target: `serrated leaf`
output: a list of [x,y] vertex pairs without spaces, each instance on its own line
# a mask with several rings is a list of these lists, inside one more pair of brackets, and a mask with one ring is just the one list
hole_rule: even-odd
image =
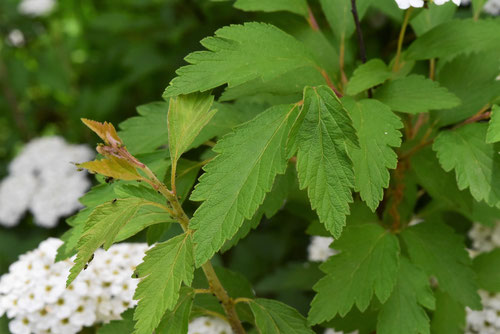
[[237,128],[234,133],[227,135],[217,143],[213,150],[220,154],[203,168],[206,173],[200,177],[200,181],[191,195],[191,200],[198,201],[204,201],[194,214],[190,222],[190,228],[195,230],[193,238],[196,245],[195,251],[196,265],[200,266],[222,247],[225,241],[231,238],[241,226],[244,220],[252,218],[260,205],[264,200],[265,194],[271,190],[276,175],[285,173],[287,162],[287,143],[290,130],[299,112],[297,105],[282,105],[271,108],[259,115],[251,121]]
[[352,200],[352,189],[354,185],[354,176],[352,164],[346,150],[346,143],[350,142],[357,144],[357,138],[349,115],[331,89],[325,86],[321,86],[314,88],[306,87],[304,91],[304,101],[303,112],[305,116],[298,133],[297,169],[299,182],[301,189],[307,188],[312,208],[317,211],[320,220],[335,238],[339,236],[345,223],[345,218],[349,211],[349,204]]
[[431,323],[431,334],[463,334],[465,331],[465,318],[466,316],[465,307],[445,293],[439,290],[435,291],[436,304]]
[[84,229],[77,246],[78,251],[74,266],[71,268],[67,283],[69,285],[83,269],[86,264],[97,249],[102,246],[107,249],[115,242],[125,239],[137,233],[141,230],[150,225],[166,221],[172,221],[166,210],[162,209],[157,203],[151,202],[141,198],[131,197],[132,198],[119,199],[97,206],[92,212],[85,223]]
[[488,130],[487,129],[486,139],[486,143],[495,143],[500,141],[500,106],[496,105],[495,104],[492,108],[491,113]]
[[356,101],[347,98],[342,100],[351,117],[359,139],[359,148],[353,147],[349,149],[349,155],[351,158],[354,166],[355,186],[355,190],[360,192],[361,197],[367,204],[369,208],[373,211],[377,208],[379,203],[383,198],[383,188],[388,188],[390,176],[388,169],[393,169],[397,167],[397,155],[391,147],[400,147],[402,133],[398,130],[403,128],[403,124],[398,116],[397,116],[385,105],[374,99]]
[[449,92],[446,88],[442,87],[436,82],[419,75],[412,75],[398,79],[386,83],[381,87],[377,89],[374,97],[378,100],[389,106],[392,110],[407,113],[414,114],[426,112],[430,110],[447,109],[454,107],[460,104],[460,100],[453,94]]
[[481,309],[481,302],[477,290],[477,285],[475,276],[470,266],[471,262],[461,237],[455,234],[451,228],[439,222],[433,221],[419,224],[404,230],[401,234],[409,254],[411,261],[425,270],[427,274],[435,276],[438,280],[439,288],[461,303],[474,309]]
[[91,161],[83,163],[77,164],[78,167],[88,169],[91,173],[95,173],[99,174],[116,179],[127,180],[142,180],[143,178],[138,172],[136,168],[130,164],[127,160],[118,158],[113,156],[109,156],[104,159]]
[[440,127],[456,123],[464,120],[474,115],[482,108],[489,103],[493,102],[495,98],[500,97],[500,81],[495,80],[500,68],[500,57],[498,57],[498,50],[486,53],[484,52],[475,54],[458,56],[454,59],[446,63],[437,71],[436,78],[441,85],[460,98],[462,104],[449,110],[438,110],[432,112],[432,116],[438,120],[438,126]]
[[193,246],[191,233],[184,233],[173,238],[164,243],[160,243],[147,252],[143,262],[137,267],[136,271],[142,280],[139,284],[135,292],[134,299],[139,300],[134,317],[136,324],[134,334],[151,334],[160,322],[163,315],[166,311],[174,309],[179,297],[179,293],[182,283],[189,286],[193,280],[194,272]]
[[416,60],[447,57],[445,58],[449,58],[462,53],[468,53],[495,50],[499,50],[500,40],[500,34],[497,33],[500,29],[500,20],[493,19],[485,20],[477,20],[469,19],[459,20],[457,19],[437,26],[424,34],[412,43],[405,54],[405,59],[412,60]]
[[308,66],[314,67],[313,58],[303,45],[293,37],[272,25],[261,23],[252,22],[241,25],[232,25],[217,30],[214,37],[204,38],[201,43],[210,51],[203,51],[191,53],[185,59],[190,65],[182,67],[176,72],[178,77],[174,78],[163,94],[164,98],[199,91],[206,91],[227,83],[230,88],[255,79],[261,78],[265,82],[301,67]]
[[288,11],[300,15],[304,16],[308,16],[308,8],[306,0],[275,0],[271,1],[265,0],[238,0],[234,3],[234,7],[246,11],[261,11],[265,12]]
[[[343,38],[347,39],[352,35],[355,29],[355,26],[351,9],[351,0],[320,0],[321,7],[333,32],[339,40]],[[361,20],[364,16],[370,4],[371,0],[360,0],[356,2],[359,19]]]
[[387,301],[382,306],[378,318],[377,329],[377,333],[384,334],[397,334],[401,333],[410,334],[430,334],[430,320],[424,308],[431,309],[435,309],[435,301],[433,293],[431,289],[427,275],[419,268],[412,264],[405,258],[401,256],[397,282],[391,295]]
[[437,156],[441,165],[445,171],[455,170],[457,183],[460,190],[468,188],[474,198],[478,201],[483,200],[491,206],[496,206],[500,205],[500,174],[496,171],[500,171],[500,144],[487,144],[485,140],[488,125],[485,123],[474,123],[466,125],[454,130],[441,132],[433,144],[433,150],[437,152]]
[[163,196],[153,189],[147,185],[118,184],[114,188],[114,194],[119,198],[126,198],[135,197],[140,198],[163,205],[166,205],[166,200]]
[[337,315],[343,316],[347,314],[355,304],[360,311],[366,310],[374,294],[383,304],[389,298],[396,282],[399,263],[399,243],[395,236],[376,224],[362,224],[348,226],[340,238],[334,242],[333,247],[341,252],[329,258],[320,268],[326,275],[313,287],[317,293],[312,302],[308,318],[313,325],[331,319]]
[[429,3],[427,9],[423,10],[410,21],[411,27],[415,32],[417,36],[421,36],[426,32],[439,25],[446,22],[450,21],[453,17],[458,7],[453,3],[449,2],[442,5],[437,5],[434,3]]
[[355,95],[360,93],[370,88],[378,85],[383,83],[387,80],[392,76],[392,72],[388,68],[386,64],[380,59],[372,59],[367,62],[357,67],[349,81],[346,91],[346,94],[351,95]]
[[134,309],[129,309],[121,314],[121,320],[113,320],[109,323],[105,324],[97,330],[97,334],[117,334],[130,333],[133,331],[135,323],[133,319]]
[[180,291],[180,296],[176,306],[175,305],[174,309],[165,313],[159,325],[154,332],[157,334],[188,334],[188,329],[189,319],[194,297],[194,293],[193,289],[186,287],[182,287]]
[[211,108],[214,97],[207,93],[193,93],[193,94],[177,96],[170,99],[168,117],[168,130],[169,146],[172,165],[176,165],[179,158],[190,146],[203,128],[215,114],[216,110]]
[[312,334],[314,333],[309,327],[305,318],[295,309],[285,304],[275,300],[258,298],[249,302],[250,307],[255,317],[255,323],[259,333],[264,334]]
[[115,141],[121,143],[121,139],[117,134],[113,124],[106,122],[101,123],[101,122],[96,121],[83,118],[80,120],[95,133],[107,144],[110,144],[110,142]]
[[500,293],[500,247],[490,252],[481,254],[473,259],[473,268],[476,273],[478,277],[478,282],[480,288],[493,293]]
[[137,109],[138,116],[132,117],[119,124],[120,129],[119,134],[123,140],[127,148],[132,154],[143,153],[148,153],[154,151],[160,146],[167,145],[168,141],[167,119],[168,109],[168,102],[154,102],[144,105],[138,106]]

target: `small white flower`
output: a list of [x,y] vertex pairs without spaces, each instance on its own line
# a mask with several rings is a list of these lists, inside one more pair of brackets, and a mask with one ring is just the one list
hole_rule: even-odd
[[65,288],[66,280],[73,263],[70,259],[54,263],[57,249],[63,242],[52,237],[41,243],[38,248],[20,256],[18,261],[9,266],[9,272],[0,278],[0,314],[6,313],[10,320],[11,333],[25,333],[76,334],[84,327],[88,327],[120,318],[120,314],[137,304],[133,297],[138,280],[131,278],[133,270],[141,261],[148,246],[144,244],[132,244],[128,243],[113,245],[107,253],[102,249],[95,251],[95,257],[88,269],[82,272],[69,287]]
[[9,174],[0,184],[0,224],[9,227],[16,225],[27,209],[34,215],[34,223],[44,227],[54,227],[61,218],[69,215],[81,207],[78,199],[83,195],[90,185],[85,173],[79,172],[72,162],[80,162],[90,160],[93,156],[92,150],[85,146],[67,144],[62,137],[43,137],[30,141],[23,150],[9,165]]
[[[413,7],[420,8],[424,6],[424,0],[395,0],[397,4],[400,9],[408,9],[409,7]],[[433,2],[437,5],[442,5],[445,3],[449,2],[451,0],[433,0]],[[452,2],[458,6],[458,4],[459,6],[461,1],[459,0],[452,0]]]
[[51,12],[55,5],[55,0],[23,0],[20,4],[18,8],[19,12],[22,14],[33,16],[40,16],[45,15]]
[[489,0],[484,6],[483,8],[484,12],[495,16],[500,15],[500,0]]
[[188,330],[188,334],[232,334],[233,332],[229,324],[223,320],[218,318],[212,317],[198,317],[189,323]]
[[323,262],[327,260],[331,256],[337,253],[334,249],[330,248],[330,244],[332,243],[334,239],[330,237],[313,236],[310,243],[308,247],[308,257],[309,261],[318,262]]
[[19,29],[12,29],[14,30],[10,31],[7,37],[7,40],[10,45],[16,47],[21,47],[23,46],[25,42],[24,35]]
[[[333,329],[330,328],[325,330],[324,334],[344,334],[344,332],[340,331],[336,331]],[[354,331],[355,332],[347,333],[345,334],[356,334],[360,333],[358,331]]]

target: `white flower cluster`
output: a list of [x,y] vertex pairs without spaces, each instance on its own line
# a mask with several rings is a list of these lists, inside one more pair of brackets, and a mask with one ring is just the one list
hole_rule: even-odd
[[466,334],[496,334],[500,333],[500,294],[490,294],[484,291],[480,291],[481,298],[483,306],[483,310],[477,311],[467,309],[467,325]]
[[[500,293],[492,294],[485,291],[479,291],[482,300],[483,310],[477,311],[467,308],[467,323],[466,334],[495,334],[500,333]],[[487,227],[476,222],[468,234],[472,242],[471,254],[474,256],[484,252],[488,252],[496,248],[500,247],[500,221],[493,227]]]
[[14,47],[21,47],[24,45],[25,41],[24,34],[18,29],[14,29],[10,31],[7,37],[7,40],[8,44]]
[[136,266],[141,262],[145,252],[148,248],[146,244],[125,243],[113,245],[107,252],[101,249],[96,252],[93,260],[66,290],[65,285],[73,261],[69,260],[54,263],[57,249],[62,243],[60,239],[50,238],[40,244],[38,248],[20,256],[19,260],[11,265],[8,273],[0,278],[0,317],[5,313],[10,320],[9,327],[12,334],[46,334],[76,334],[84,327],[121,318],[120,314],[137,303],[132,299],[138,280],[131,278]]
[[[337,331],[333,330],[335,329],[330,329],[330,328],[325,330],[324,334],[344,334],[344,332],[340,331],[341,332]],[[355,331],[350,333],[348,334],[356,334],[360,333],[357,331]]]
[[21,14],[33,16],[42,16],[47,14],[51,12],[56,4],[54,0],[23,0],[19,5],[18,10]]
[[198,317],[193,320],[189,323],[188,334],[234,334],[229,324],[225,321],[219,318],[211,317]]
[[[410,7],[415,7],[420,8],[424,6],[424,0],[395,0],[397,4],[400,9],[407,9]],[[433,0],[433,2],[437,5],[442,5],[445,3],[449,2],[451,0]],[[452,0],[453,3],[457,5],[457,6],[461,4],[461,0]]]
[[60,137],[43,137],[30,141],[22,151],[9,165],[9,175],[0,184],[0,224],[9,227],[17,224],[26,210],[30,210],[34,216],[35,223],[44,227],[54,227],[60,218],[69,215],[81,207],[78,200],[86,191],[90,185],[87,175],[78,171],[72,162],[80,162],[92,159],[94,153],[87,145],[71,145],[67,143]]
[[500,247],[500,221],[493,227],[488,227],[478,223],[475,223],[471,229],[468,234],[472,242],[472,251],[481,253],[482,252],[488,252],[496,248]]
[[484,5],[483,10],[488,13],[492,15],[496,16],[500,15],[500,0],[488,0],[486,4]]
[[337,253],[334,249],[330,248],[330,244],[335,240],[331,237],[313,236],[310,243],[308,247],[308,257],[309,261],[318,262],[323,262],[327,260],[331,256]]

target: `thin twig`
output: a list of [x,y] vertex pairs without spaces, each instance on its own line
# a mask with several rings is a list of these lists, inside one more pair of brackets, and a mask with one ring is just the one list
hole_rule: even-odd
[[411,14],[413,7],[410,7],[410,8],[406,10],[404,19],[400,32],[398,40],[397,51],[395,61],[393,68],[393,72],[395,72],[399,71],[400,67],[400,60],[404,38]]
[[311,28],[315,31],[319,31],[320,29],[316,19],[315,18],[313,13],[310,7],[308,7],[308,16],[307,20]]
[[[354,20],[356,28],[357,36],[358,40],[360,57],[363,64],[366,63],[367,59],[366,54],[366,49],[363,35],[360,23],[356,4],[356,0],[351,0],[351,10]],[[372,99],[372,90],[370,87],[367,92],[368,92],[368,97]]]
[[325,80],[327,84],[334,92],[337,96],[337,97],[341,98],[343,96],[340,92],[335,86],[333,82],[326,71],[326,70],[323,69],[318,67],[318,70],[321,74]]
[[491,106],[489,103],[482,108],[474,115],[460,123],[454,126],[452,129],[455,129],[471,123],[490,118],[491,114],[490,110]]

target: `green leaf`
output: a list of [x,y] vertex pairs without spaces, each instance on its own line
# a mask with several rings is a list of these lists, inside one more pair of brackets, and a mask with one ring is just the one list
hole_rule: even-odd
[[495,50],[499,50],[500,40],[500,34],[497,33],[500,29],[500,20],[491,19],[474,21],[473,19],[458,20],[458,19],[437,26],[421,36],[412,43],[405,54],[405,59],[412,60],[416,60],[436,58],[449,58],[459,54]]
[[187,334],[188,330],[189,319],[194,297],[194,293],[193,289],[186,287],[182,287],[180,291],[180,296],[176,306],[175,305],[174,309],[165,313],[158,327],[155,331],[156,334]]
[[458,106],[450,110],[438,110],[432,112],[432,116],[438,120],[438,126],[444,126],[456,123],[464,120],[474,115],[482,108],[489,103],[493,102],[495,98],[500,97],[500,81],[495,80],[500,68],[500,58],[497,51],[458,56],[451,61],[444,64],[436,74],[436,77],[440,84],[458,97],[462,103]]
[[491,206],[496,206],[500,205],[500,175],[496,172],[500,170],[500,144],[487,144],[485,140],[488,126],[486,123],[474,123],[466,125],[454,130],[441,132],[433,144],[433,150],[435,150],[440,163],[444,170],[448,172],[454,169],[458,186],[460,190],[468,188],[474,198],[478,201],[483,200]]
[[367,62],[357,67],[349,81],[346,91],[347,95],[355,95],[360,93],[370,88],[378,85],[383,83],[387,80],[392,76],[392,72],[388,68],[386,64],[380,59],[372,59]]
[[392,110],[401,112],[414,114],[426,112],[430,110],[445,109],[454,107],[460,104],[460,100],[453,94],[449,92],[446,88],[442,87],[436,82],[419,75],[412,75],[391,81],[385,84],[377,90],[374,97],[389,106]]
[[271,1],[265,0],[237,0],[233,6],[237,8],[246,11],[262,11],[267,12],[284,11],[288,11],[299,15],[306,16],[308,15],[308,8],[306,0],[275,0]]
[[491,113],[488,130],[487,129],[486,139],[486,143],[492,143],[499,142],[500,140],[500,106],[496,105],[495,104],[492,108]]
[[[321,7],[333,32],[339,40],[343,38],[347,39],[352,35],[355,29],[355,26],[351,10],[351,0],[320,0]],[[371,0],[359,0],[356,2],[359,19],[361,20],[364,16],[370,4]]]
[[230,239],[242,225],[244,220],[252,218],[257,210],[264,200],[265,194],[271,190],[276,175],[285,173],[287,162],[287,142],[290,131],[299,111],[297,105],[281,105],[269,109],[252,120],[237,128],[234,133],[227,135],[217,143],[213,150],[220,154],[203,168],[207,172],[200,177],[200,182],[195,188],[191,196],[191,200],[198,201],[204,201],[194,214],[190,222],[190,228],[194,229],[195,255],[197,266],[201,265],[220,249],[226,240]]
[[500,293],[500,247],[490,252],[481,254],[473,259],[473,268],[476,273],[478,277],[478,282],[480,288],[493,293]]
[[474,15],[474,17],[479,17],[480,14],[487,0],[473,0],[471,1]]
[[349,155],[351,158],[354,166],[355,186],[355,190],[360,192],[361,197],[367,204],[369,208],[373,211],[377,208],[379,203],[383,198],[383,188],[388,188],[390,176],[388,169],[393,169],[397,167],[397,156],[391,147],[400,147],[402,133],[398,129],[403,128],[403,124],[399,118],[385,105],[374,99],[369,99],[358,101],[346,98],[342,101],[349,112],[359,139],[359,148],[354,147],[349,149]]
[[120,129],[119,134],[131,154],[144,153],[152,152],[159,147],[168,143],[167,117],[168,109],[168,103],[164,102],[155,102],[137,107],[138,116],[130,118],[119,124]]
[[141,198],[131,197],[132,198],[118,199],[103,204],[96,207],[89,216],[86,222],[77,246],[78,251],[74,266],[71,268],[67,283],[67,286],[74,280],[97,249],[102,246],[107,249],[115,242],[123,240],[137,233],[148,226],[162,222],[168,222],[172,221],[167,212],[156,203]]
[[97,330],[97,334],[117,334],[130,333],[133,331],[135,322],[133,319],[134,309],[129,309],[121,314],[121,320],[113,320],[103,326]]
[[456,183],[455,176],[451,173],[445,172],[440,166],[435,154],[430,147],[426,147],[411,157],[411,163],[419,184],[434,198],[451,209],[466,213],[472,212],[472,198],[469,192],[459,190]]
[[304,103],[303,110],[305,117],[298,133],[298,143],[297,166],[298,176],[301,189],[307,188],[312,208],[317,211],[320,220],[335,237],[339,236],[345,223],[345,218],[349,211],[349,204],[352,200],[352,189],[354,185],[354,176],[352,164],[346,150],[346,142],[357,144],[357,139],[350,117],[332,90],[325,86],[320,86],[315,88],[308,87],[304,88]]
[[465,307],[445,293],[440,290],[435,290],[436,305],[435,310],[433,313],[433,317],[431,323],[431,333],[436,334],[463,334],[465,331],[465,320],[466,316]]
[[453,17],[456,11],[457,7],[454,3],[449,2],[442,5],[437,5],[434,3],[429,3],[427,9],[423,10],[410,21],[412,28],[418,37],[422,35],[433,28],[443,23],[450,21]]
[[453,298],[461,303],[474,309],[481,309],[481,302],[477,290],[477,285],[474,273],[470,267],[471,261],[465,248],[462,238],[454,233],[451,228],[441,223],[433,221],[422,223],[404,230],[401,234],[408,251],[411,260],[426,271],[429,276],[432,275],[437,278],[440,289],[447,293]]
[[160,243],[147,252],[143,262],[135,270],[142,279],[135,292],[134,299],[139,300],[134,317],[136,321],[135,334],[150,334],[159,324],[164,313],[169,310],[173,310],[177,303],[182,282],[189,286],[193,280],[194,272],[193,246],[191,233],[184,233],[173,238],[164,243]]
[[255,324],[261,334],[315,334],[309,327],[305,318],[295,309],[285,304],[275,300],[258,298],[249,302],[250,307],[255,317]]
[[377,329],[377,333],[384,334],[397,334],[401,333],[410,334],[430,334],[430,320],[424,308],[435,309],[435,301],[433,293],[431,289],[427,275],[420,269],[409,262],[405,257],[400,258],[400,267],[397,277],[397,282],[391,295],[387,301],[383,304],[378,317]]
[[214,97],[207,93],[193,93],[193,94],[177,96],[170,99],[168,117],[168,135],[170,154],[172,165],[176,165],[179,158],[190,146],[203,128],[215,114],[216,110],[211,108]]
[[174,78],[163,94],[164,98],[199,91],[206,91],[227,83],[230,88],[255,79],[261,78],[265,82],[302,67],[309,67],[314,68],[314,63],[310,54],[303,45],[293,37],[272,25],[261,23],[252,22],[241,25],[233,25],[216,30],[215,37],[204,38],[201,43],[210,51],[193,52],[184,59],[190,64],[177,70],[178,77]]
[[264,278],[254,287],[259,294],[274,293],[280,291],[290,290],[295,291],[310,291],[315,283],[323,276],[322,272],[318,269],[317,263],[290,263],[283,267],[279,268],[275,271]]
[[341,237],[333,243],[333,247],[341,252],[329,258],[320,268],[326,275],[313,287],[317,293],[312,302],[308,320],[314,325],[331,319],[337,315],[345,316],[354,305],[362,312],[367,309],[374,293],[383,304],[389,298],[396,282],[399,263],[399,246],[397,238],[377,224],[362,224],[348,226]]

